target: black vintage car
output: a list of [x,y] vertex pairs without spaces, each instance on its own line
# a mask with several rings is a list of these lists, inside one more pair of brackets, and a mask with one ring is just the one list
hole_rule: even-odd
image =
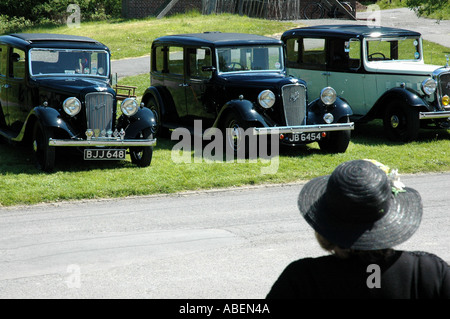
[[141,108],[134,98],[126,98],[119,104],[122,115],[118,116],[116,92],[111,86],[110,65],[110,51],[106,46],[90,38],[68,35],[46,34],[12,34],[0,37],[0,136],[12,142],[23,142],[31,140],[32,148],[36,156],[38,166],[45,171],[53,170],[55,163],[55,149],[61,147],[72,147],[83,151],[85,160],[124,160],[128,151],[132,162],[142,167],[150,165],[154,146],[156,142],[152,135],[157,126],[154,115],[148,108]]
[[151,85],[144,94],[141,102],[156,113],[159,129],[159,133],[181,127],[192,128],[196,120],[202,120],[202,128],[217,128],[225,132],[227,147],[236,151],[246,146],[242,131],[250,131],[253,136],[277,134],[282,144],[291,145],[318,142],[322,150],[329,152],[345,152],[348,146],[353,125],[349,120],[352,111],[350,106],[343,100],[336,96],[336,92],[330,87],[323,87],[320,96],[308,97],[305,81],[286,75],[283,45],[281,41],[273,38],[257,35],[234,33],[206,32],[206,33],[163,36],[154,40],[151,50]]

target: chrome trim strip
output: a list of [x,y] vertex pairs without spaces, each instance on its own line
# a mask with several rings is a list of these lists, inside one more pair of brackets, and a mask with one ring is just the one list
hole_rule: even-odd
[[430,119],[449,118],[450,121],[450,111],[440,111],[436,112],[420,112],[419,115],[419,119]]
[[104,139],[106,140],[98,139],[87,140],[79,139],[80,140],[68,139],[63,140],[57,139],[53,139],[49,138],[49,146],[63,146],[86,147],[90,146],[93,147],[113,146],[115,147],[144,146],[152,146],[156,145],[157,139],[136,139],[114,140]]
[[287,133],[293,133],[316,132],[324,132],[337,131],[350,130],[354,130],[354,121],[349,123],[324,124],[322,125],[311,125],[291,126],[273,127],[253,128],[253,135],[263,135]]

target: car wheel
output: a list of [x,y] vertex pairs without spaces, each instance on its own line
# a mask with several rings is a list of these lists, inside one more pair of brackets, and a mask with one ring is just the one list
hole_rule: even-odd
[[350,142],[351,136],[351,130],[346,130],[344,131],[339,131],[329,132],[326,138],[318,142],[319,146],[321,150],[327,153],[344,153],[347,149]]
[[[153,147],[151,146],[144,146],[140,147],[130,147],[130,154],[131,162],[136,165],[140,167],[146,167],[150,165],[152,158],[153,151]],[[146,129],[145,129],[141,132],[139,134],[136,138],[141,139],[147,139],[152,138],[152,134],[150,129],[148,128]]]
[[383,119],[383,125],[388,138],[395,141],[408,142],[413,140],[417,138],[420,125],[419,113],[418,109],[409,106],[400,101],[397,100],[390,103],[386,108]]
[[36,121],[33,131],[32,142],[32,148],[34,155],[37,167],[42,170],[48,172],[53,170],[55,165],[55,148],[49,145],[49,140],[52,136],[50,128],[43,127],[39,121]]
[[224,128],[225,144],[225,152],[232,150],[236,156],[248,158],[250,154],[254,157],[256,157],[257,144],[257,139],[250,139],[246,132],[248,126],[241,116],[234,112],[231,112],[226,116],[223,127]]
[[160,107],[153,96],[151,97],[150,97],[145,106],[151,110],[154,114],[157,125],[156,131],[154,134],[155,136],[159,136],[163,137],[168,136],[168,129],[162,127],[162,118],[161,109]]

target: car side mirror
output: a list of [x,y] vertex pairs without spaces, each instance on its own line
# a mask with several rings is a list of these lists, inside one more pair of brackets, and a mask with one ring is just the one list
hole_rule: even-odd
[[20,55],[17,53],[12,53],[11,56],[11,61],[14,62],[19,62],[20,60]]
[[203,66],[202,69],[203,72],[212,72],[216,70],[217,69],[213,66]]

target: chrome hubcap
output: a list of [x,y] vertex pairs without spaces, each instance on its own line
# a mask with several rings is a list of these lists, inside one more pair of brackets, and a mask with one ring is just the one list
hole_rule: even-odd
[[397,115],[392,115],[391,118],[391,127],[395,129],[396,128],[399,126],[400,121]]

